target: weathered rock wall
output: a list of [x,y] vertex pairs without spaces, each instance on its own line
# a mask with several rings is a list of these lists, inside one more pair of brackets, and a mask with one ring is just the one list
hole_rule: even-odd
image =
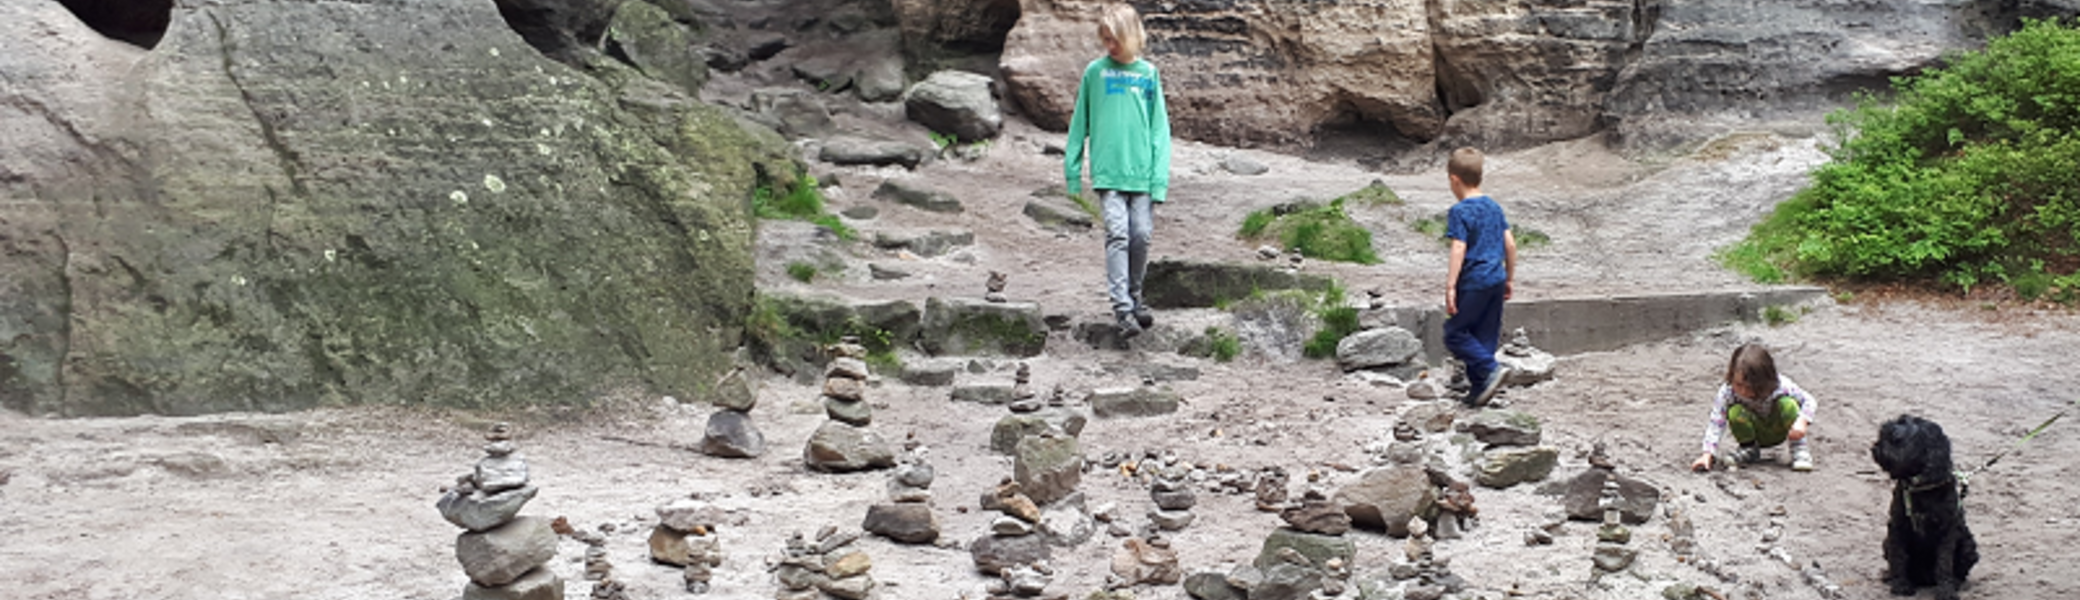
[[[1841,104],[1848,91],[1883,87],[1888,77],[1933,66],[1945,52],[1977,47],[1987,36],[2012,29],[2019,15],[2073,14],[2071,0],[1914,0],[1910,1],[1816,0],[1758,3],[1729,0],[1578,0],[1567,2],[1520,0],[1198,0],[1163,4],[1139,3],[1150,38],[1149,57],[1163,72],[1176,135],[1223,144],[1305,147],[1326,127],[1370,127],[1380,138],[1504,148],[1521,147],[1614,129],[1629,146],[1659,147],[1708,137],[1758,118],[1811,113]],[[1086,62],[1103,54],[1094,34],[1100,3],[1092,0],[1022,0],[1019,23],[1008,35],[1000,66],[1009,94],[1028,117],[1045,128],[1064,129],[1072,109],[1077,78]],[[976,0],[944,0],[923,6],[960,7]]]
[[333,403],[391,403],[475,406],[587,402],[603,393],[631,390],[701,397],[728,365],[752,298],[750,193],[761,173],[792,178],[791,150],[772,135],[609,61],[584,72],[545,58],[511,30],[492,3],[484,0],[181,2],[163,38],[149,53],[110,46],[49,0],[0,6],[0,124],[8,132],[0,150],[0,339],[0,406],[38,414],[82,415],[291,409]]

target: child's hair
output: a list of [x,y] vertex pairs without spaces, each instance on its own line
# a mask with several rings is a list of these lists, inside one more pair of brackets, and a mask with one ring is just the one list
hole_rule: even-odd
[[1447,167],[1448,174],[1457,177],[1462,184],[1476,187],[1481,185],[1484,160],[1483,154],[1477,149],[1470,147],[1461,147],[1451,152]]
[[1778,374],[1771,356],[1767,350],[1759,344],[1748,343],[1740,346],[1733,353],[1728,366],[1726,377],[1729,384],[1737,380],[1747,388],[1749,393],[1757,395],[1757,398],[1746,398],[1766,407],[1774,406],[1766,401],[1768,395],[1775,390],[1779,383]]
[[1138,12],[1130,5],[1122,2],[1107,5],[1100,17],[1099,24],[1101,35],[1109,35],[1117,41],[1125,53],[1138,58],[1145,46],[1145,35]]

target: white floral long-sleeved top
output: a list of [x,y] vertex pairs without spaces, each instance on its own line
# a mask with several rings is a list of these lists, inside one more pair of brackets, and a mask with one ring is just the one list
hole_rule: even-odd
[[[1708,425],[1703,436],[1703,451],[1707,453],[1716,453],[1719,441],[1726,431],[1728,426],[1726,414],[1728,407],[1739,401],[1729,384],[1722,384],[1716,396]],[[1790,395],[1798,402],[1800,415],[1809,425],[1814,421],[1813,414],[1818,402],[1788,377],[1779,374],[1777,387],[1770,393],[1761,397],[1765,400],[1775,398],[1781,395]]]

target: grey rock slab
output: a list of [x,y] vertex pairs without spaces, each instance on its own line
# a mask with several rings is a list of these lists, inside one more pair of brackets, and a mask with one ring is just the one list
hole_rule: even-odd
[[1041,318],[1040,306],[1027,302],[992,303],[978,298],[946,298],[932,297],[927,299],[920,326],[919,347],[934,356],[983,354],[1022,357],[1038,356],[1045,349],[1048,330]]
[[1221,167],[1225,170],[1236,175],[1251,176],[1261,175],[1268,172],[1270,168],[1259,161],[1240,155],[1230,155],[1221,161]]
[[1196,503],[1196,495],[1188,488],[1169,491],[1155,490],[1151,492],[1152,499],[1157,507],[1164,510],[1186,510],[1192,508]]
[[522,487],[528,484],[528,467],[522,454],[516,452],[503,456],[487,456],[479,460],[475,465],[474,476],[478,489],[487,492],[497,492]]
[[700,448],[704,454],[722,458],[755,458],[761,456],[766,449],[762,433],[758,430],[747,413],[730,410],[721,410],[711,415],[706,426]]
[[974,245],[975,236],[972,232],[964,230],[941,231],[934,230],[921,233],[908,234],[885,232],[877,232],[872,242],[875,247],[887,250],[907,250],[920,257],[931,258],[942,256],[954,251]]
[[888,468],[895,465],[895,457],[890,445],[872,430],[835,421],[827,421],[812,434],[804,452],[804,463],[813,470],[828,472],[850,472]]
[[871,505],[861,526],[866,531],[904,544],[928,544],[936,541],[940,533],[940,527],[928,505],[919,503],[896,503]]
[[955,401],[970,402],[993,405],[1009,404],[1014,398],[1014,384],[1008,383],[968,383],[954,386],[950,392],[950,398]]
[[719,524],[727,520],[727,511],[708,502],[689,498],[680,498],[658,506],[654,511],[661,525],[679,532],[693,532],[697,527],[712,530]]
[[1513,354],[1508,351],[1498,352],[1495,357],[1498,363],[1511,369],[1504,381],[1504,385],[1517,386],[1527,386],[1554,378],[1557,357],[1542,350],[1534,348],[1523,349],[1524,354]]
[[753,91],[751,98],[752,105],[759,113],[777,123],[777,131],[791,139],[827,137],[837,130],[837,126],[823,100],[813,93],[793,88],[770,88]]
[[1089,421],[1081,410],[1058,408],[1029,413],[1008,415],[998,421],[992,430],[990,447],[994,451],[1006,454],[1013,453],[1021,439],[1050,431],[1058,431],[1072,437],[1079,436]]
[[1153,309],[1192,308],[1211,308],[1224,303],[1246,299],[1257,293],[1293,289],[1315,292],[1327,291],[1333,283],[1329,277],[1317,274],[1288,272],[1278,267],[1251,263],[1212,263],[1160,259],[1149,261],[1144,281],[1144,302]]
[[1182,584],[1187,595],[1198,600],[1248,600],[1248,591],[1228,583],[1226,574],[1211,570],[1195,572],[1185,577]]
[[929,212],[952,214],[965,212],[962,202],[950,195],[940,191],[926,188],[910,182],[892,179],[883,182],[872,194],[873,198],[910,206]]
[[1312,593],[1322,587],[1322,576],[1320,570],[1306,566],[1287,563],[1279,563],[1263,569],[1263,579],[1249,594],[1250,600],[1299,600],[1310,598]]
[[907,361],[898,378],[905,383],[916,386],[933,387],[944,387],[952,385],[960,370],[960,365],[952,362],[927,360]]
[[461,600],[564,600],[564,583],[549,567],[543,566],[529,571],[506,585],[491,587],[483,586],[473,581],[466,585]]
[[1196,520],[1197,514],[1189,510],[1166,510],[1156,507],[1151,507],[1147,513],[1148,518],[1159,529],[1165,531],[1178,531],[1187,527]]
[[825,140],[818,153],[818,160],[838,165],[899,166],[913,169],[933,155],[933,151],[913,143],[889,140],[873,140],[849,136],[839,136]]
[[1136,386],[1138,387],[1104,388],[1093,390],[1087,400],[1096,416],[1103,418],[1118,417],[1158,416],[1176,412],[1181,401],[1181,395],[1165,387]]
[[1076,547],[1089,540],[1096,532],[1096,522],[1079,503],[1065,502],[1058,502],[1043,509],[1042,517],[1038,525],[1038,531],[1047,537],[1052,544],[1065,547]]
[[495,587],[509,584],[554,557],[558,538],[547,519],[536,517],[519,517],[499,527],[482,532],[472,532],[459,535],[456,544],[456,556],[471,581],[487,587]]
[[1346,566],[1353,564],[1356,543],[1349,537],[1308,533],[1282,527],[1273,531],[1265,540],[1258,555],[1251,564],[1255,568],[1267,571],[1278,565],[1287,564],[1279,558],[1279,549],[1291,548],[1306,558],[1315,569],[1324,569],[1331,558],[1340,558]]
[[709,77],[706,57],[698,50],[704,40],[696,32],[673,20],[670,14],[655,4],[622,2],[605,32],[626,57],[645,75],[673,84],[690,96],[696,96]]
[[827,579],[818,585],[819,590],[834,597],[846,600],[867,600],[876,586],[876,581],[865,574],[838,579]]
[[862,65],[855,81],[855,90],[860,98],[868,102],[884,102],[898,99],[905,90],[907,84],[902,58],[896,55],[875,56]]
[[489,494],[480,491],[464,494],[454,490],[445,493],[436,505],[444,519],[457,526],[472,532],[482,532],[511,521],[526,503],[536,495],[539,489],[531,484],[522,487]]
[[1410,424],[1423,433],[1440,433],[1450,430],[1457,418],[1457,403],[1449,401],[1415,403],[1400,415],[1401,422]]
[[938,71],[911,87],[904,95],[904,103],[907,117],[937,132],[954,136],[965,143],[994,137],[1001,130],[1003,117],[991,90],[991,80],[987,76],[960,71]]
[[1354,525],[1380,530],[1397,537],[1408,536],[1407,523],[1412,516],[1427,513],[1435,503],[1437,486],[1433,485],[1425,470],[1420,466],[1395,465],[1371,469],[1360,474],[1358,480],[1345,486],[1334,495],[1333,502],[1342,507],[1351,518]]
[[1086,230],[1092,228],[1097,220],[1080,206],[1066,198],[1052,199],[1030,199],[1022,209],[1022,213],[1041,225],[1052,228],[1075,230]]
[[826,378],[838,377],[859,380],[865,380],[871,375],[868,366],[863,359],[848,357],[841,357],[831,360],[825,372]]
[[1337,344],[1336,357],[1338,365],[1346,371],[1406,365],[1413,361],[1418,361],[1423,349],[1421,340],[1412,333],[1399,327],[1386,327],[1360,331],[1348,335]]
[[1470,434],[1478,441],[1494,446],[1535,446],[1541,441],[1542,431],[1539,419],[1532,414],[1510,410],[1484,410],[1468,417],[1458,419],[1454,429]]
[[1557,462],[1558,450],[1548,447],[1512,448],[1489,451],[1483,457],[1474,480],[1481,485],[1493,488],[1504,488],[1521,483],[1540,481],[1549,476]]
[[873,280],[880,281],[884,281],[904,279],[910,277],[911,273],[907,271],[893,267],[885,266],[879,263],[869,263],[869,268],[870,276]]
[[879,208],[869,205],[856,205],[840,210],[839,214],[845,218],[854,220],[865,221],[876,219],[879,214]]
[[847,401],[831,397],[824,397],[825,410],[828,417],[833,420],[860,427],[865,427],[871,424],[872,416],[872,409],[868,403],[861,401]]

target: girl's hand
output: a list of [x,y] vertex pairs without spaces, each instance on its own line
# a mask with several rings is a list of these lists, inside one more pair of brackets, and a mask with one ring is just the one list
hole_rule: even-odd
[[1713,461],[1713,457],[1711,453],[1703,453],[1691,466],[1692,471],[1709,471]]
[[1806,437],[1807,427],[1807,420],[1802,417],[1794,423],[1787,435],[1788,439],[1793,441],[1802,440]]

